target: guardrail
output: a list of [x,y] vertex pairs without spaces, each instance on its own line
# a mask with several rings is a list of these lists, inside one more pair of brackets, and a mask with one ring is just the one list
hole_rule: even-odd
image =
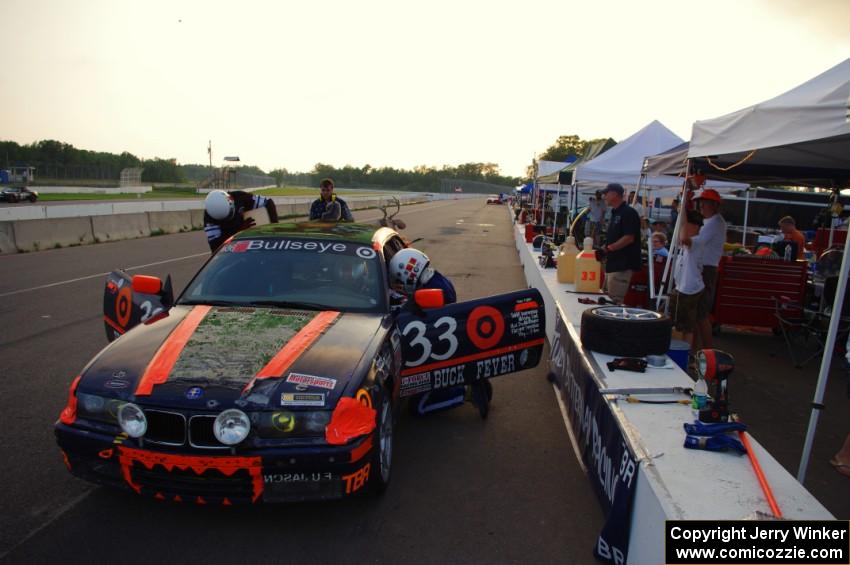
[[[203,199],[184,200],[73,204],[50,206],[29,206],[0,208],[0,254],[35,251],[56,248],[190,231],[203,228]],[[291,198],[274,197],[280,218],[306,216],[314,198],[302,197]],[[481,195],[462,195],[415,193],[394,195],[405,205],[435,200],[476,197]],[[391,195],[385,197],[361,197],[345,198],[353,210],[369,209],[385,204]]]

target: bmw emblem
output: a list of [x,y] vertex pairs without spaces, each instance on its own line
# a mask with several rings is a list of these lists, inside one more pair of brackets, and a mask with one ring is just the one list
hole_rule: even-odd
[[185,396],[188,400],[195,400],[200,399],[203,395],[203,389],[200,387],[194,386],[196,387],[191,387],[186,391]]

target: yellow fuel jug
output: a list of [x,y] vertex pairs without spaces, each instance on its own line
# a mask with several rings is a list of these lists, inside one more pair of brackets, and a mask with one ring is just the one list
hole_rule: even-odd
[[574,236],[568,236],[565,242],[560,247],[557,259],[557,279],[559,283],[575,283],[575,265],[576,257],[579,251],[576,245]]
[[601,278],[601,263],[597,261],[593,247],[593,239],[587,236],[583,243],[583,250],[577,254],[575,262],[575,290],[578,292],[597,292],[600,290]]

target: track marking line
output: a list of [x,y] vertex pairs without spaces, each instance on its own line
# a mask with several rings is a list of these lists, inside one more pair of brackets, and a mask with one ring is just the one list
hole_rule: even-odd
[[[0,298],[4,297],[43,289],[81,281],[108,275],[109,271],[72,279],[62,281],[4,293],[0,294]],[[124,268],[126,271],[135,270],[153,266],[205,256],[209,256],[209,252],[195,254],[141,265]]]
[[567,412],[566,407],[562,400],[557,387],[555,383],[552,383],[553,390],[555,394],[556,399],[558,402],[565,425],[576,459],[580,467],[585,474],[588,475],[588,471],[582,459],[577,441],[571,429]]
[[2,560],[33,537],[53,523],[74,507],[81,502],[94,491],[98,487],[92,487],[59,508],[57,512],[46,522],[28,533],[17,543],[13,545],[10,549],[0,554],[0,560]]

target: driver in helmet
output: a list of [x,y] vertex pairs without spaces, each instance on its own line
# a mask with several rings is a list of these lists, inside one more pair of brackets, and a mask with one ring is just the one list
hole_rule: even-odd
[[[389,261],[389,276],[393,290],[399,292],[409,301],[417,290],[426,289],[442,289],[445,304],[455,303],[457,298],[455,289],[451,281],[432,267],[428,256],[416,249],[408,248],[397,252]],[[492,397],[492,384],[487,380],[483,380],[478,383],[468,386],[469,394],[465,385],[435,390],[414,395],[410,399],[410,405],[414,414],[419,416],[460,406],[469,398],[478,408],[482,418],[486,417],[489,410],[489,402]]]
[[255,225],[253,218],[244,218],[242,214],[246,211],[266,207],[271,223],[278,223],[278,217],[275,204],[272,199],[237,190],[233,191],[213,190],[205,198],[204,228],[210,248],[213,252],[223,243],[238,232]]

